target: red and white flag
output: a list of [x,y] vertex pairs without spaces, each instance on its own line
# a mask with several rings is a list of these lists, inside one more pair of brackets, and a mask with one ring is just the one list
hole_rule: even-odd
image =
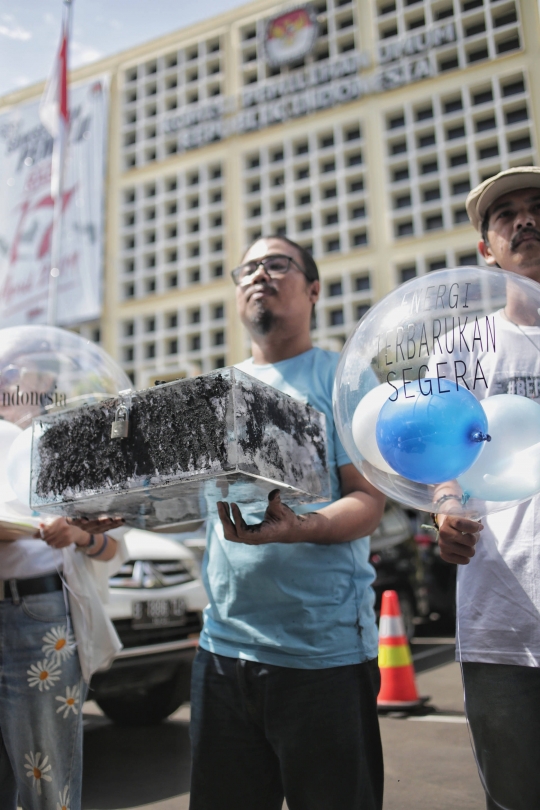
[[59,49],[42,97],[39,112],[41,122],[54,139],[51,173],[51,197],[56,201],[62,192],[64,167],[68,141],[69,129],[69,112],[67,75],[68,65],[68,51],[71,9],[71,0],[64,0],[65,10]]

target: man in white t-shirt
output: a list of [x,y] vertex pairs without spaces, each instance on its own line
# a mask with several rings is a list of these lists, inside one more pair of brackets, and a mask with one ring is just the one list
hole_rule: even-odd
[[[480,522],[439,514],[441,557],[460,566],[458,580],[458,657],[462,660],[466,707],[488,810],[533,810],[540,807],[540,771],[538,759],[540,732],[540,506],[540,495],[516,507],[487,516]],[[469,193],[466,205],[471,223],[482,235],[477,248],[489,266],[501,268],[540,283],[540,167],[520,167],[504,171],[488,179]],[[488,386],[487,395],[506,393],[540,399],[540,313],[531,302],[509,292],[505,308],[496,315],[498,336],[504,332],[504,341],[498,340],[496,368],[493,353],[481,361]]]
[[82,554],[101,562],[111,560],[117,552],[117,542],[102,531],[118,524],[107,520],[87,522],[89,532],[70,524],[63,517],[43,525],[37,536],[10,541],[0,535],[0,810],[16,810],[19,803],[27,810],[45,810],[68,807],[72,810],[80,810],[82,771],[82,707],[87,689],[81,670],[62,573],[64,559],[62,550],[74,544]]

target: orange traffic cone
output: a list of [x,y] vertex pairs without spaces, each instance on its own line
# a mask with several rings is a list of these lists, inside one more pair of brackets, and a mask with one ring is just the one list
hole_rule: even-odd
[[410,650],[405,633],[397,591],[388,590],[383,593],[382,599],[379,632],[379,654],[378,658],[381,675],[381,686],[377,700],[378,708],[386,711],[395,710],[399,711],[414,709],[424,705],[429,698],[420,698],[416,687],[414,670]]

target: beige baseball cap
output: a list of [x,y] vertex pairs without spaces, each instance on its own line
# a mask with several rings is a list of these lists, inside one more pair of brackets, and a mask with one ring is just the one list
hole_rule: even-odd
[[540,188],[540,166],[521,166],[502,171],[484,181],[469,192],[466,201],[466,210],[473,227],[480,232],[483,218],[491,204],[498,198],[507,193],[516,190],[530,188]]

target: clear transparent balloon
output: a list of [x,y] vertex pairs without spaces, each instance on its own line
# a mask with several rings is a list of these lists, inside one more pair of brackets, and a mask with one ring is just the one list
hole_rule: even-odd
[[334,414],[339,436],[352,462],[376,488],[402,503],[424,511],[478,517],[516,505],[540,493],[540,284],[515,274],[481,267],[460,267],[436,271],[403,284],[370,309],[357,326],[343,350],[337,370],[334,394]]
[[45,414],[103,400],[131,387],[131,382],[125,373],[106,352],[97,345],[77,334],[56,327],[35,325],[5,328],[0,331],[0,417],[24,429],[30,425],[33,418]]

